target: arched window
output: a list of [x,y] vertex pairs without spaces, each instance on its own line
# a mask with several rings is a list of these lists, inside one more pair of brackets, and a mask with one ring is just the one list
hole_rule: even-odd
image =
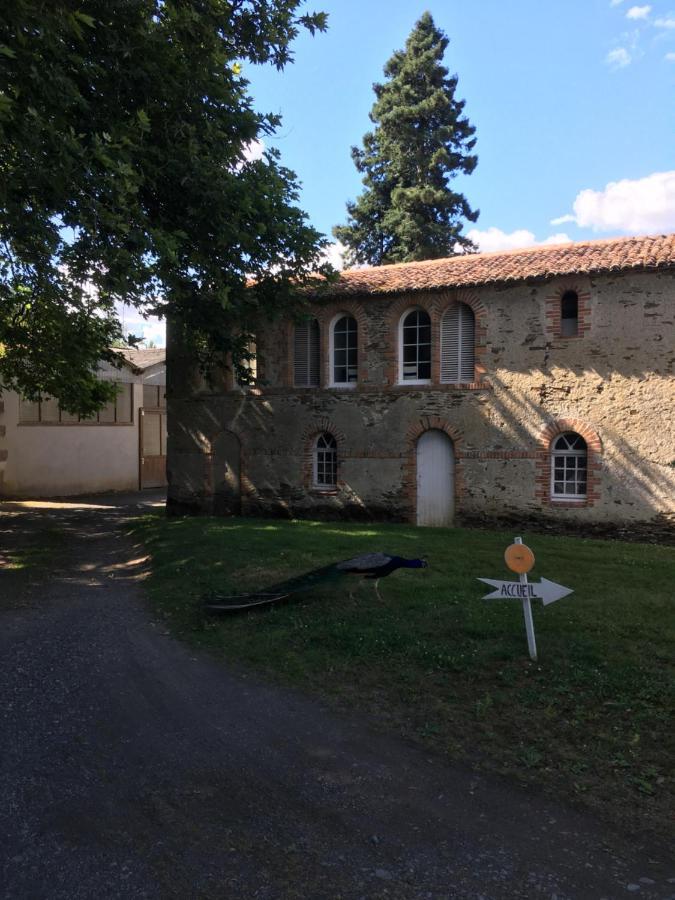
[[401,382],[420,383],[428,383],[431,378],[431,328],[430,317],[424,310],[416,309],[409,312],[402,318],[400,328],[400,378]]
[[565,337],[578,335],[578,311],[579,301],[577,293],[573,290],[569,290],[564,293],[561,299],[561,336]]
[[336,319],[331,330],[331,384],[340,386],[355,385],[358,378],[358,326],[355,317],[344,315]]
[[315,487],[326,490],[337,487],[337,444],[335,439],[330,433],[322,433],[316,440],[314,449],[313,472],[313,482]]
[[551,499],[567,499],[576,500],[585,499],[587,494],[587,462],[588,456],[586,442],[581,436],[573,432],[567,432],[560,435],[553,441],[551,453]]
[[456,303],[449,307],[442,316],[441,323],[441,372],[440,381],[446,383],[469,383],[474,381],[475,355],[475,319],[473,311],[469,306],[463,303]]
[[305,322],[296,324],[294,334],[294,385],[300,387],[317,387],[320,383],[320,353],[319,326],[316,319],[312,319]]

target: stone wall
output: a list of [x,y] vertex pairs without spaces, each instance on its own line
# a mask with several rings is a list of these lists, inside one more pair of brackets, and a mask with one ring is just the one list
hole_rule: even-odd
[[[371,296],[315,305],[323,346],[322,388],[292,387],[292,324],[282,322],[269,326],[259,337],[259,387],[243,390],[224,383],[215,388],[196,375],[175,334],[169,336],[169,505],[173,511],[371,518],[415,521],[415,451],[417,438],[429,427],[445,431],[453,441],[456,460],[456,509],[458,521],[490,517],[544,516],[561,522],[610,523],[672,521],[675,511],[675,272],[634,273],[597,277],[579,276],[512,285],[384,298]],[[462,385],[439,384],[439,322],[444,308],[456,299],[471,306],[476,318],[476,362],[474,382]],[[550,501],[550,444],[557,434],[570,430],[580,432],[588,446],[590,476],[587,498],[581,502]],[[432,320],[432,385],[398,385],[398,320],[410,306],[428,309]],[[341,311],[355,315],[359,324],[359,383],[354,389],[328,388],[328,324]],[[315,437],[327,430],[338,440],[338,490],[323,493],[312,488],[311,453]],[[569,289],[579,295],[579,337],[560,338],[560,297]]]

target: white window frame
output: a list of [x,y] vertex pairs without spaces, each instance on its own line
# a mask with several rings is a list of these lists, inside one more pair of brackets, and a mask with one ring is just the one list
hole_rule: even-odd
[[431,317],[428,311],[418,306],[413,306],[404,311],[399,320],[398,329],[398,362],[399,384],[404,385],[428,385],[432,383],[431,376],[427,379],[404,379],[404,352],[403,354],[404,323],[408,316],[414,312],[420,312],[425,314],[429,318],[430,336],[430,343],[429,341],[430,353],[429,366],[431,371],[433,352],[433,341]]
[[[588,496],[588,445],[584,438],[576,432],[567,431],[557,435],[552,441],[550,453],[551,458],[550,469],[550,497],[552,501],[578,502],[582,503],[586,501]],[[555,483],[562,479],[556,477],[556,459],[574,460],[575,486],[579,480],[578,475],[579,470],[578,461],[583,458],[586,464],[584,468],[586,488],[584,493],[555,493]],[[557,443],[563,438],[569,437],[577,438],[583,442],[584,449],[556,449]],[[567,464],[565,464],[563,474],[567,476]],[[562,481],[565,487],[568,483],[565,476]]]
[[[448,383],[469,384],[475,382],[475,313],[469,305],[458,301],[448,306],[443,313],[440,323],[440,383]],[[457,335],[456,348],[447,346],[448,334],[448,329],[445,325],[446,319],[455,309],[457,313]],[[462,377],[463,359],[468,350],[470,351],[471,363],[471,378]],[[444,377],[444,371],[451,368],[456,372],[457,377]],[[471,318],[471,323],[468,336],[464,335],[469,325],[462,319],[467,316],[467,311]],[[450,355],[456,349],[456,359],[446,360],[446,356]]]
[[[359,328],[358,321],[352,313],[346,312],[341,312],[332,319],[329,330],[329,373],[328,382],[329,386],[342,389],[355,389],[358,383],[359,347]],[[356,325],[356,379],[352,381],[342,382],[336,381],[334,376],[335,372],[335,329],[338,323],[345,318],[352,319]]]
[[[329,432],[323,432],[314,439],[312,456],[313,466],[312,484],[315,490],[331,492],[337,490],[337,471],[338,465],[337,442],[334,436]],[[332,467],[334,472],[334,482],[319,482],[319,453],[323,453],[333,457]],[[323,440],[326,444],[328,440],[332,441],[332,446],[326,447],[319,447],[319,442]]]
[[[321,330],[319,322],[316,318],[310,318],[306,322],[296,323],[293,329],[293,342],[292,353],[293,375],[293,386],[297,388],[321,388]],[[304,350],[306,357],[305,363],[307,368],[307,379],[306,383],[298,383],[297,376],[297,371],[299,359],[297,353],[297,337],[298,329],[303,326],[307,327],[307,338]],[[316,329],[317,343],[317,360],[316,371],[314,375],[317,383],[312,383],[312,343],[310,337],[310,330],[314,325]]]

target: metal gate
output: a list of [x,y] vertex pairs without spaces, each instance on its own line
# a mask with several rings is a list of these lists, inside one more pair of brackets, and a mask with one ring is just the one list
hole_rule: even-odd
[[139,452],[140,456],[139,471],[139,480],[140,488],[162,487],[167,484],[166,473],[166,443],[167,437],[166,410],[141,408],[139,412],[140,427],[139,432]]

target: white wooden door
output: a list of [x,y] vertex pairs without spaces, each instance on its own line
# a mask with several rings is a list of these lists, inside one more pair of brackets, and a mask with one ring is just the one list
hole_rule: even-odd
[[452,441],[444,432],[437,430],[429,430],[420,437],[417,444],[417,524],[423,526],[446,526],[452,523],[454,508],[454,451]]

